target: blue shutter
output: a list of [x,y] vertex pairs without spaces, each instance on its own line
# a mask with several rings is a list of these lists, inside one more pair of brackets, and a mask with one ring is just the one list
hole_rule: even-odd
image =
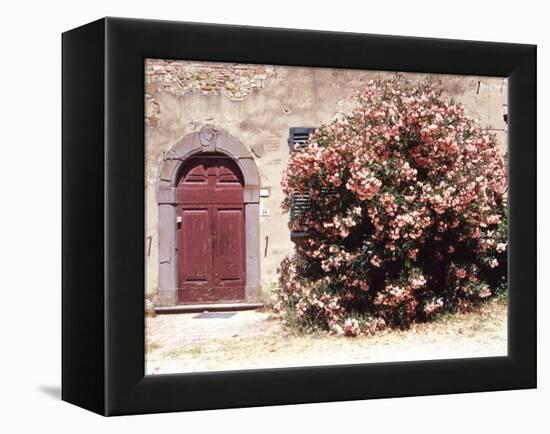
[[297,128],[289,128],[289,136],[288,140],[289,152],[293,152],[303,147],[304,147],[305,143],[309,140],[309,136],[315,131],[315,128],[307,127],[301,127]]

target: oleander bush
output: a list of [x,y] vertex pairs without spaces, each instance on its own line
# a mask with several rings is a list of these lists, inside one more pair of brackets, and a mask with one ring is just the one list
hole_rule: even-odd
[[311,205],[290,222],[291,229],[304,231],[306,235],[297,245],[294,255],[283,260],[280,267],[280,284],[276,291],[275,308],[286,323],[307,331],[320,329],[349,336],[373,333],[385,327],[408,327],[412,322],[430,320],[440,313],[468,310],[472,305],[506,291],[507,209],[507,177],[505,157],[500,154],[495,137],[466,116],[463,106],[445,98],[428,82],[413,85],[399,76],[389,80],[373,82],[354,96],[356,106],[352,113],[319,128],[312,134],[306,146],[291,154],[282,181],[285,198],[282,206],[287,211],[292,207],[292,195],[311,194]]

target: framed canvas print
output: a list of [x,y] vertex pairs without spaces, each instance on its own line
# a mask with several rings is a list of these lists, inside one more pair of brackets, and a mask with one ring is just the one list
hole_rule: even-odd
[[108,18],[63,33],[63,399],[103,415],[112,415],[529,388],[536,387],[536,46],[525,45]]

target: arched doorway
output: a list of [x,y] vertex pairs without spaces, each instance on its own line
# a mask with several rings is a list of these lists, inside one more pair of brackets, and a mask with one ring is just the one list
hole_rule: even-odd
[[[159,307],[171,307],[179,304],[212,303],[232,301],[258,302],[260,297],[259,220],[259,198],[260,180],[258,170],[251,154],[237,139],[210,126],[205,126],[200,131],[184,136],[166,153],[160,167],[157,194],[159,214],[158,234],[159,250],[159,295],[157,303]],[[211,229],[205,226],[202,230],[212,231],[212,224],[217,224],[216,228],[225,227],[224,234],[242,224],[242,236],[242,249],[236,244],[241,238],[231,236],[222,240],[212,240],[210,244],[223,241],[223,245],[218,247],[218,252],[210,252],[217,257],[226,257],[226,251],[242,250],[242,281],[235,271],[240,265],[236,262],[211,264],[197,261],[195,265],[185,262],[185,256],[192,255],[192,243],[186,245],[181,239],[187,230],[187,237],[195,236],[202,240],[206,239],[206,232],[200,235],[182,225],[185,219],[193,222],[190,227],[201,228],[201,219],[204,225],[211,224]],[[200,184],[207,189],[210,174],[218,187],[212,188],[201,197]],[[224,199],[215,192],[221,183],[230,195]],[[223,212],[223,203],[204,203],[226,199],[232,201]],[[199,279],[205,281],[205,274],[212,273],[208,281],[199,288]],[[194,272],[196,284],[191,284]],[[202,249],[209,246],[202,241]],[[218,212],[208,207],[217,206]],[[212,288],[211,295],[206,287]],[[212,163],[199,163],[208,160]],[[203,210],[201,215],[198,209]]]
[[179,303],[241,302],[245,300],[245,243],[243,179],[239,168],[232,159],[221,154],[205,154],[189,158],[183,166],[177,188],[177,206],[178,298]]

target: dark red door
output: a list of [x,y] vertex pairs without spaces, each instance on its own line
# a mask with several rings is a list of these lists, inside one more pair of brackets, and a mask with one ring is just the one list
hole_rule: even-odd
[[184,168],[178,186],[178,231],[178,288],[180,303],[206,303],[236,301],[243,301],[245,294],[245,261],[243,183],[240,171],[231,158],[209,156],[190,159]]

